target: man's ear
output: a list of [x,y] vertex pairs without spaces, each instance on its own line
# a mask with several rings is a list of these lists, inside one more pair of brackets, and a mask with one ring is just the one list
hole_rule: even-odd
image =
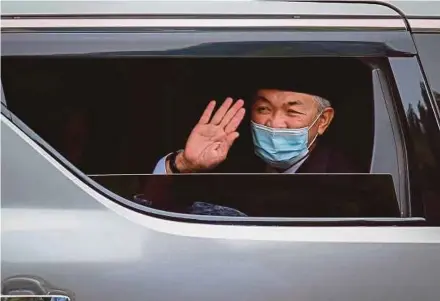
[[323,134],[331,123],[334,117],[334,109],[331,107],[326,107],[319,118],[318,123],[318,134],[321,135]]

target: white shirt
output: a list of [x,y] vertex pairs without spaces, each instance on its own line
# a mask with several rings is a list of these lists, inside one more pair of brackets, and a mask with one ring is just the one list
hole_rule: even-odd
[[[167,157],[171,154],[167,154],[167,155],[160,159],[156,165],[153,174],[167,174],[166,169],[166,161]],[[281,173],[291,174],[295,173],[307,158],[309,156],[305,156],[305,157],[283,172]],[[266,171],[268,173],[279,173],[277,170],[269,166],[267,166]]]

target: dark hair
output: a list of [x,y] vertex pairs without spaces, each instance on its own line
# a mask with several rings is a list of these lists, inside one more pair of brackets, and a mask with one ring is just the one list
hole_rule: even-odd
[[[328,101],[329,103],[332,98],[333,89],[329,82],[334,83],[334,80],[329,80],[332,75],[325,70],[318,69],[319,66],[310,65],[302,66],[289,64],[287,68],[285,60],[269,60],[259,65],[259,70],[250,70],[243,76],[246,80],[248,94],[253,96],[252,99],[253,99],[257,90],[264,89],[270,89],[295,92],[308,94],[316,96]],[[294,73],[295,69],[299,71],[299,73]],[[327,106],[323,100],[323,106]]]

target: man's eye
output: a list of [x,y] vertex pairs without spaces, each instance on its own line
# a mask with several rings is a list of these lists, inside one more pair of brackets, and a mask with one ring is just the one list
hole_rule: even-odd
[[265,113],[269,111],[269,108],[265,107],[258,107],[257,110],[259,113]]
[[294,115],[298,114],[298,112],[293,110],[289,110],[286,112],[290,115]]

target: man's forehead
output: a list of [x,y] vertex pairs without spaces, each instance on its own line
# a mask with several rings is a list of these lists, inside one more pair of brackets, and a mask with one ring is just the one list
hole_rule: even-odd
[[277,103],[280,102],[286,103],[290,105],[312,105],[316,103],[314,95],[309,94],[301,92],[283,90],[269,89],[258,89],[257,94],[258,98],[271,102]]

